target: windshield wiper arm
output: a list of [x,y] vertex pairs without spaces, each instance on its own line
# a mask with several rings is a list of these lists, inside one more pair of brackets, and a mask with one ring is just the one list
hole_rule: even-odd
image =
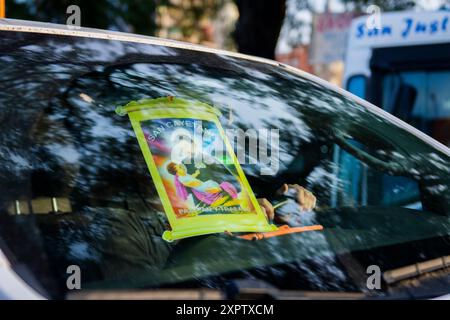
[[442,257],[421,262],[409,265],[399,268],[390,270],[383,273],[383,277],[387,284],[392,284],[404,280],[412,278],[428,273],[444,269],[450,266],[450,256],[442,256]]
[[211,289],[205,289],[149,289],[111,290],[84,290],[73,292],[69,292],[66,297],[67,300],[221,300],[225,298],[223,294],[220,291]]

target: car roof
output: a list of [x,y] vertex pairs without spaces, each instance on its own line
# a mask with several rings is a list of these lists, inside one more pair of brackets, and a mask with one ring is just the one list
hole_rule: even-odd
[[243,59],[261,62],[273,65],[279,65],[280,63],[272,60],[244,54],[212,48],[200,45],[174,40],[150,36],[130,33],[92,28],[82,27],[34,21],[11,19],[0,19],[0,30],[53,34],[75,36],[91,38],[116,40],[150,44],[203,52],[207,52],[224,55],[238,57]]

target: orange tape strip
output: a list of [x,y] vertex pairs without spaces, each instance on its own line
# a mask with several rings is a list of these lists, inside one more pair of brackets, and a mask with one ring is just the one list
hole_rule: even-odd
[[322,225],[317,225],[301,227],[292,227],[292,228],[287,225],[283,225],[278,228],[278,230],[270,232],[260,233],[254,233],[243,235],[238,237],[245,240],[260,240],[273,237],[289,234],[293,233],[297,233],[309,231],[319,231],[324,229]]

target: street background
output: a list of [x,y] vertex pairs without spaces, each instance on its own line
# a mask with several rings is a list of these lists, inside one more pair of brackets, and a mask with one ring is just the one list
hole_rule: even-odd
[[6,0],[6,17],[10,18],[58,23],[65,24],[68,17],[66,11],[67,7],[74,4],[81,8],[81,26],[136,33],[190,42],[216,48],[234,51],[277,60],[317,75],[331,82],[342,86],[347,34],[352,18],[372,12],[371,5],[376,5],[381,13],[404,10],[421,11],[434,11],[450,9],[450,1],[442,0],[379,0],[375,1],[359,0],[190,0],[60,0]]

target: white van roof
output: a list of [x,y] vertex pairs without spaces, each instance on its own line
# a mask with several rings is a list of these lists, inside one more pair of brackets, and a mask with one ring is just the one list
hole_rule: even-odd
[[[379,19],[379,29],[368,29],[367,24],[369,16],[362,16],[354,19],[351,25],[347,45],[345,61],[344,86],[346,86],[349,79],[353,76],[357,75],[370,76],[370,59],[374,48],[406,46],[423,45],[445,43],[450,43],[450,11],[425,12],[405,11],[381,13]],[[374,24],[369,22],[369,26]]]

